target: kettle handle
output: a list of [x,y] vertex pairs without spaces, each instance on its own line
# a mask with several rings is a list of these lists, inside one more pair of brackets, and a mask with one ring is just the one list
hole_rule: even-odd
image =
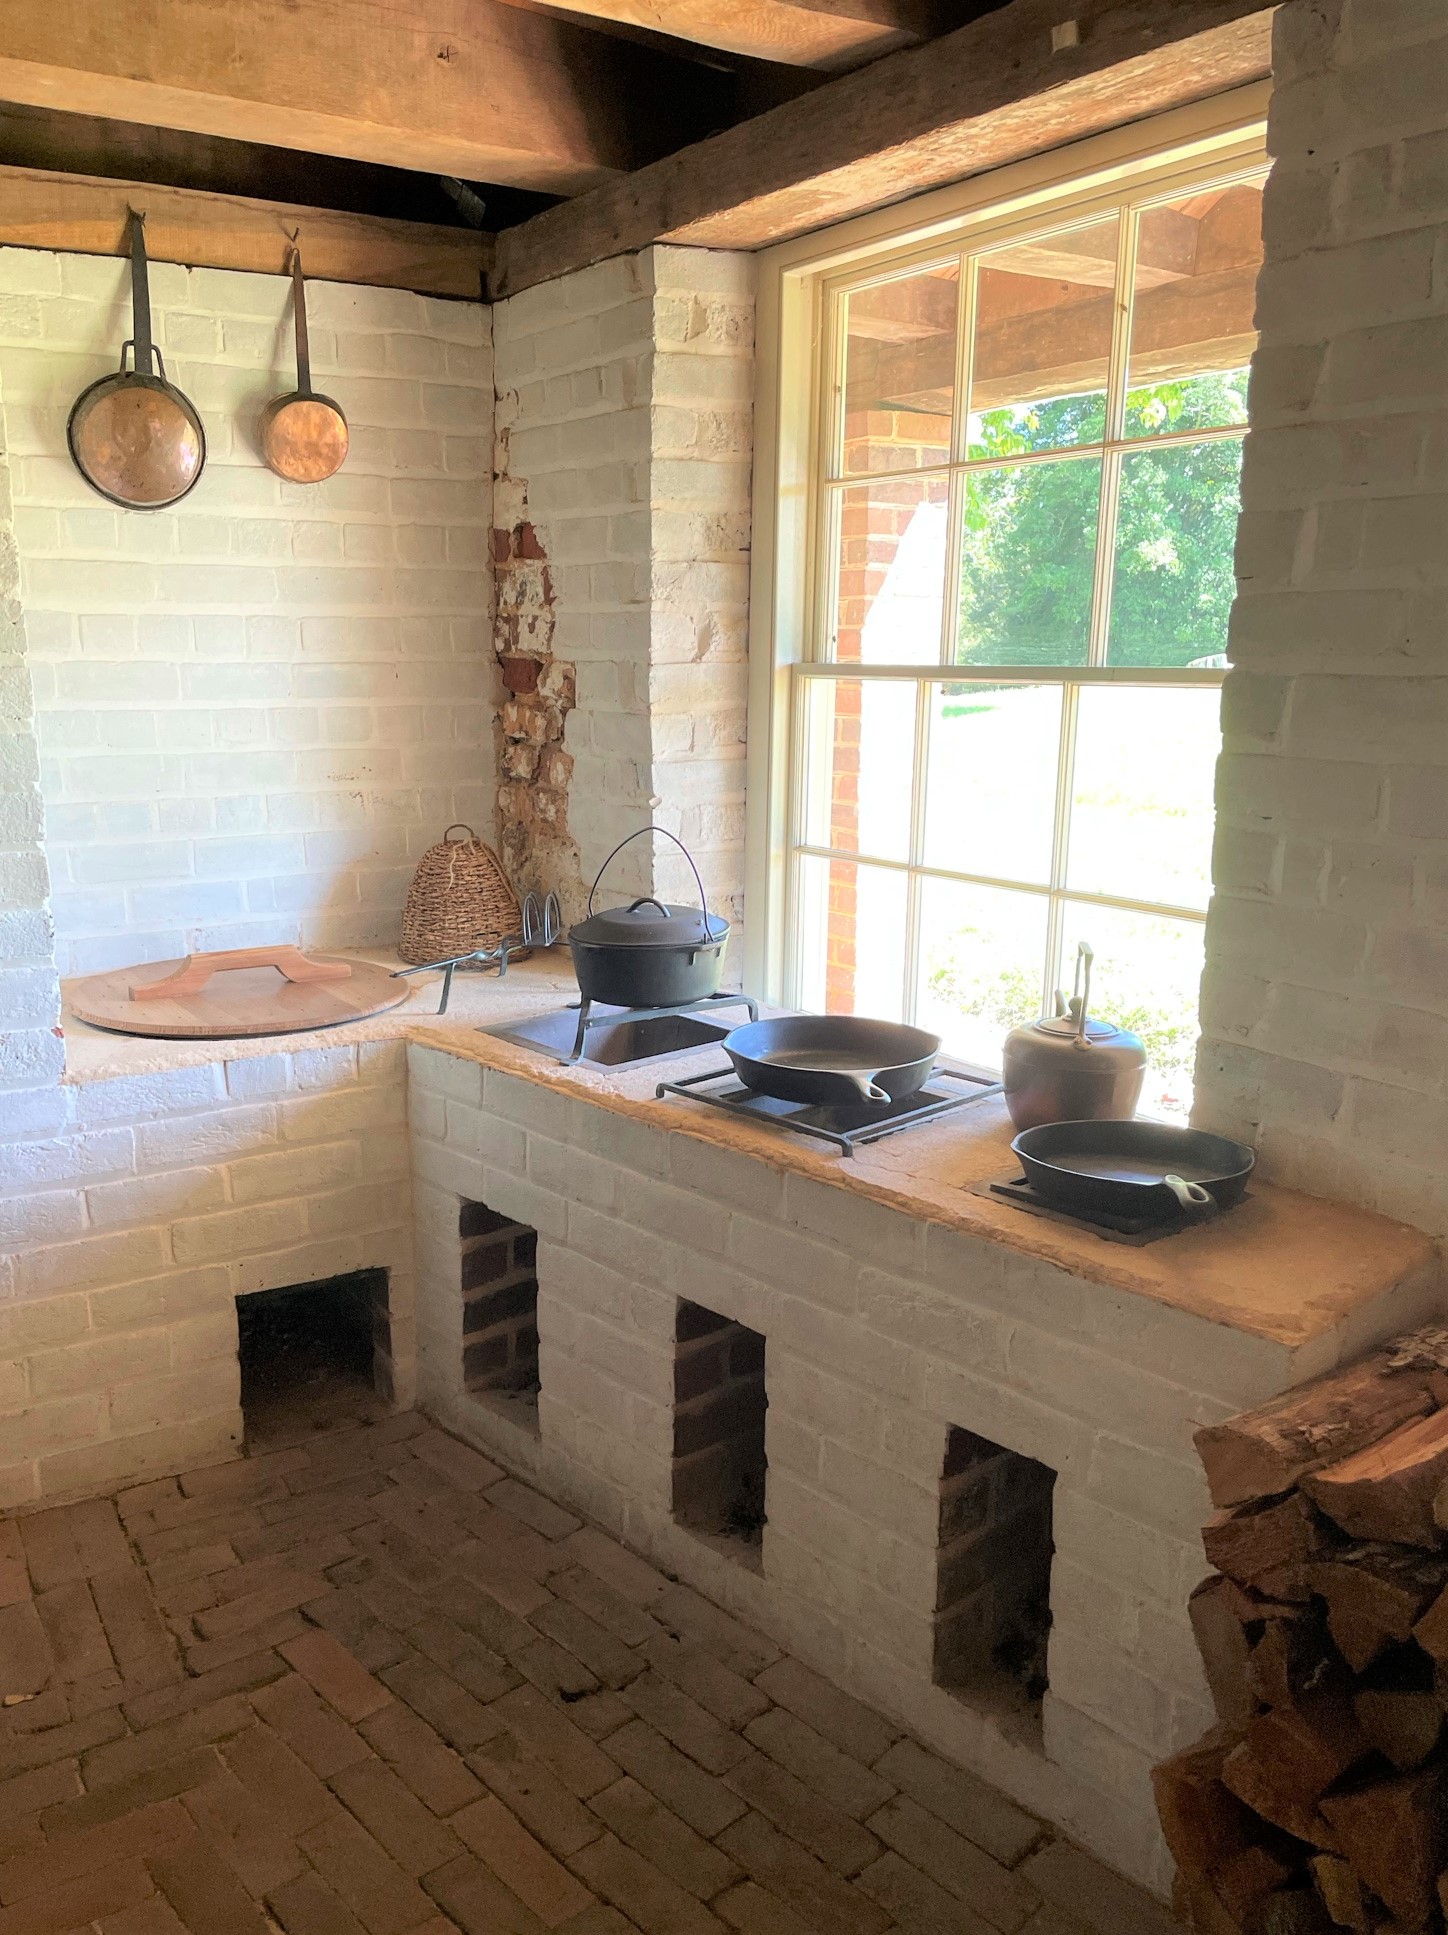
[[1090,1047],[1087,1027],[1092,967],[1094,960],[1094,949],[1083,940],[1078,946],[1071,1005],[1077,1024],[1075,1042],[1078,1047],[1085,1049]]

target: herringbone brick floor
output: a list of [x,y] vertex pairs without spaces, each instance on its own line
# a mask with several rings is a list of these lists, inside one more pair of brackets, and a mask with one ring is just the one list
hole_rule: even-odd
[[1165,1913],[998,1794],[937,1758],[747,1628],[414,1414],[344,1424],[287,1447],[0,1526],[0,1935],[277,1935],[628,1935],[885,1935],[1167,1935]]

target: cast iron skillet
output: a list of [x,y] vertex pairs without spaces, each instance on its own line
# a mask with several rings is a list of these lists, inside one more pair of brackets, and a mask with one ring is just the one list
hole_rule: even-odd
[[857,1016],[785,1016],[751,1023],[728,1033],[721,1045],[742,1081],[752,1090],[781,1099],[825,1106],[881,1104],[911,1096],[929,1076],[941,1039],[920,1029]]
[[1094,1210],[1122,1216],[1180,1212],[1205,1217],[1240,1200],[1256,1160],[1253,1149],[1208,1132],[1140,1120],[1097,1120],[1051,1123],[1023,1130],[1011,1143],[1028,1180],[1039,1193],[1064,1209]]

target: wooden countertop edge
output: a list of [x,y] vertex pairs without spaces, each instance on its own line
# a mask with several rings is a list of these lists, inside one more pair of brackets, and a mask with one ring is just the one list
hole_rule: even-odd
[[[1347,1272],[1338,1287],[1291,1310],[1255,1310],[1226,1298],[1188,1273],[1180,1284],[1132,1266],[1134,1259],[1152,1260],[1154,1252],[1111,1243],[1085,1232],[1066,1231],[1002,1205],[997,1211],[961,1184],[895,1186],[851,1162],[818,1153],[806,1144],[703,1111],[687,1112],[661,1099],[623,1094],[604,1074],[576,1068],[561,1070],[496,1037],[457,1038],[456,1034],[414,1022],[407,1031],[409,1040],[571,1098],[585,1101],[660,1129],[755,1157],[765,1165],[854,1193],[908,1216],[1005,1249],[1109,1289],[1137,1295],[1280,1346],[1295,1349],[1328,1334],[1354,1312],[1430,1266],[1438,1251],[1429,1234],[1366,1210],[1263,1183],[1254,1184],[1254,1199],[1291,1214],[1296,1205],[1320,1204],[1338,1221],[1359,1222],[1375,1242],[1364,1244],[1364,1267]],[[1374,1268],[1373,1249],[1392,1252]]]

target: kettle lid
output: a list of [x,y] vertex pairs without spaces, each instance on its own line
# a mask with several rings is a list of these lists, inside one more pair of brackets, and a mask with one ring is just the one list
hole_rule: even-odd
[[[1068,1012],[1065,1016],[1045,1016],[1030,1024],[1036,1031],[1056,1039],[1077,1040],[1081,1032],[1077,1016]],[[1126,1036],[1130,1033],[1100,1019],[1087,1018],[1084,1033],[1087,1042],[1096,1043]]]

